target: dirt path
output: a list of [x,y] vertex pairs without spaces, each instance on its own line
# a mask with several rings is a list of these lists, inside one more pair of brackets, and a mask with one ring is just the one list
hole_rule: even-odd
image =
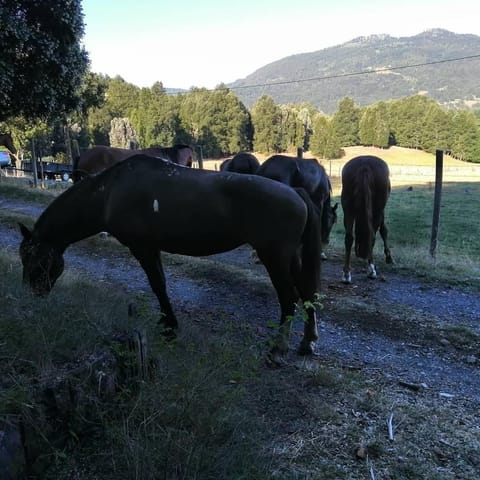
[[[477,292],[470,292],[441,285],[426,284],[418,279],[397,274],[394,267],[387,272],[380,272],[380,278],[375,281],[367,280],[360,269],[354,272],[354,284],[347,286],[339,282],[341,270],[340,258],[331,258],[323,263],[323,278],[324,308],[320,315],[320,338],[317,345],[318,359],[381,373],[388,379],[415,386],[423,384],[431,393],[446,394],[480,404],[479,346],[480,328],[480,300]],[[172,302],[178,312],[180,322],[197,321],[228,315],[233,321],[254,323],[261,338],[268,339],[272,332],[266,327],[269,321],[276,321],[278,316],[278,304],[263,267],[252,262],[250,248],[242,247],[234,251],[206,258],[205,263],[210,269],[208,276],[190,276],[179,272],[176,265],[181,266],[183,257],[177,256],[166,269],[167,280]],[[131,256],[113,253],[106,256],[97,252],[87,253],[80,242],[68,249],[65,257],[67,269],[78,269],[101,281],[119,283],[129,292],[151,292],[144,274]],[[15,255],[20,240],[19,230],[2,224],[0,228],[1,243]],[[37,216],[43,210],[33,205],[3,200],[0,204],[1,209]],[[296,361],[294,352],[302,325],[296,324],[292,335],[290,361]],[[235,272],[225,272],[224,264],[236,266]],[[458,337],[459,333],[466,332],[470,342]],[[380,271],[385,266],[379,262]]]

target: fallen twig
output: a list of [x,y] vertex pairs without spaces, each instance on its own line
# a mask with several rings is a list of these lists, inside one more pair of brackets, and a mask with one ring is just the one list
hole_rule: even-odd
[[393,427],[393,412],[389,417],[387,421],[388,433],[389,440],[392,441],[394,440]]

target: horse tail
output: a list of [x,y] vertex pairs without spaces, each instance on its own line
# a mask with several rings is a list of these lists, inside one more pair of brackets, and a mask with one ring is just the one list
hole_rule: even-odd
[[321,233],[322,229],[321,222],[320,213],[308,194],[303,188],[295,188],[296,191],[304,201],[307,207],[307,222],[302,237],[301,261],[302,265],[302,282],[305,286],[305,288],[312,296],[316,293],[320,291],[321,259]]
[[372,245],[372,237],[374,236],[373,221],[373,215],[372,211],[373,207],[372,190],[374,178],[372,170],[368,167],[364,167],[357,172],[357,178],[355,195],[359,203],[356,213],[355,224],[355,252],[357,257],[367,259]]

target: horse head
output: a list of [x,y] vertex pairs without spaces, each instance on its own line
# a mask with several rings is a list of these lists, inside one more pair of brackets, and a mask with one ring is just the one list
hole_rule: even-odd
[[193,150],[189,145],[178,144],[173,147],[177,149],[176,155],[177,155],[176,159],[176,163],[183,166],[192,167],[193,163]]
[[50,244],[46,242],[42,242],[36,239],[35,236],[27,227],[20,223],[20,228],[23,238],[19,250],[23,268],[23,282],[29,285],[34,293],[41,296],[47,295],[53,287],[56,281],[63,271],[64,267],[63,255]]
[[13,139],[10,133],[6,133],[2,135],[0,135],[0,145],[4,146],[9,150],[11,154],[15,155],[17,154],[17,150],[15,146],[14,147]]

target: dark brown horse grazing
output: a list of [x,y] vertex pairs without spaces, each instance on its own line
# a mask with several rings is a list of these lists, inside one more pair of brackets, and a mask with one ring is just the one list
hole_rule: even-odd
[[17,150],[14,145],[12,137],[10,133],[3,133],[5,134],[0,134],[0,145],[5,146],[9,151],[12,155],[13,159],[12,163],[15,167],[17,158],[16,159]]
[[344,165],[342,172],[342,186],[341,201],[344,214],[345,238],[345,259],[342,279],[344,283],[351,283],[351,248],[355,240],[355,253],[357,257],[368,260],[367,277],[374,279],[377,275],[373,259],[373,250],[375,242],[376,233],[378,229],[383,240],[386,263],[393,263],[388,243],[388,233],[384,219],[384,211],[391,189],[388,165],[380,158],[373,156],[360,156],[352,159]]
[[246,152],[239,152],[231,158],[224,160],[220,166],[220,171],[226,171],[238,173],[251,174],[255,174],[259,168],[260,164],[257,158],[253,154]]
[[135,155],[142,154],[166,159],[178,164],[190,167],[192,166],[194,155],[193,150],[189,145],[177,144],[172,147],[153,147],[136,150],[123,149],[105,146],[95,146],[81,153],[81,156],[75,158],[73,164],[73,172],[72,176],[74,183],[89,174],[97,173],[117,163]]
[[47,294],[64,269],[63,253],[70,244],[103,231],[107,231],[128,247],[143,268],[161,307],[161,322],[172,335],[178,324],[168,296],[160,251],[193,256],[202,256],[228,251],[247,243],[253,247],[267,270],[278,297],[281,311],[279,335],[271,353],[273,360],[288,349],[289,325],[299,299],[306,301],[308,316],[299,350],[302,355],[312,353],[317,336],[315,305],[310,306],[320,288],[320,220],[310,199],[301,188],[297,191],[274,181],[254,175],[243,175],[186,168],[173,163],[138,154],[96,175],[89,176],[72,186],[52,202],[37,220],[32,231],[20,224],[23,237],[20,247],[24,281],[38,294]]
[[336,212],[338,205],[331,206],[331,184],[324,168],[316,159],[306,159],[282,155],[273,155],[264,161],[257,170],[257,175],[269,178],[280,182],[295,188],[303,188],[309,195],[313,203],[319,210],[322,221],[322,243],[326,245],[329,241],[329,236],[332,228],[336,221],[337,217]]

